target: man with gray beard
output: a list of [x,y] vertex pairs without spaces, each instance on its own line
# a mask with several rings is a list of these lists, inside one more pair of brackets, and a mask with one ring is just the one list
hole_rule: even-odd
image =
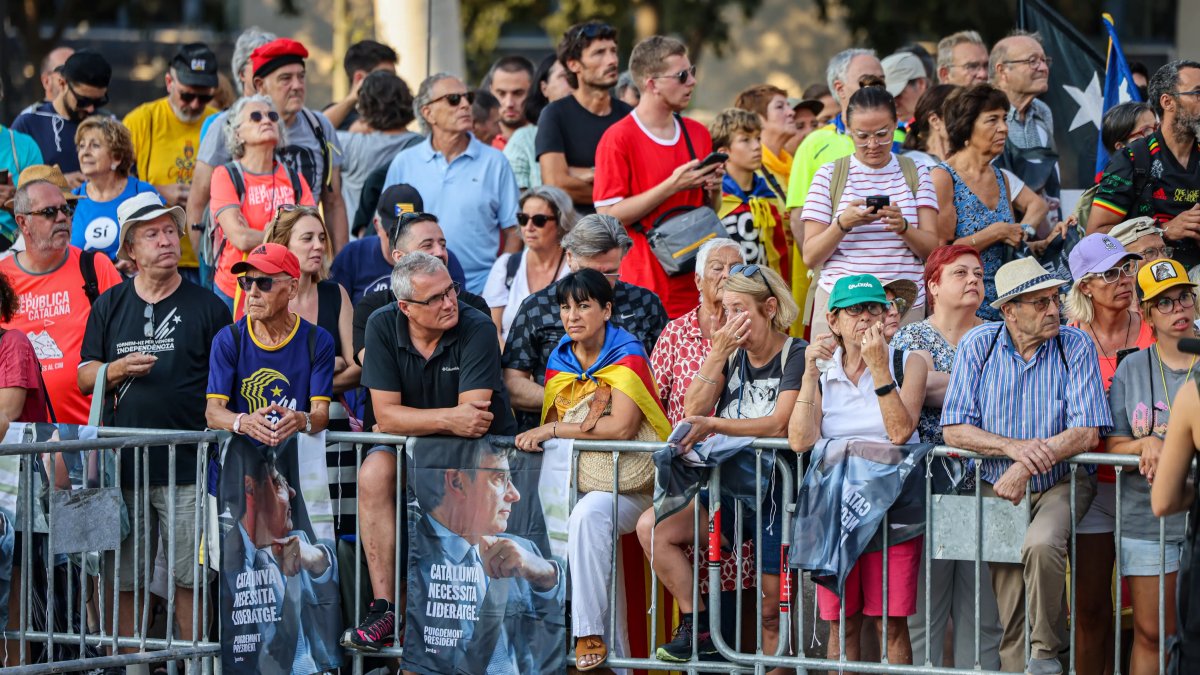
[[[153,184],[168,206],[187,206],[204,118],[218,111],[209,105],[216,93],[218,82],[218,64],[216,55],[204,43],[190,43],[182,46],[172,59],[164,80],[167,96],[141,105],[125,116],[124,123],[130,130],[135,153],[137,174],[144,181]],[[198,261],[187,232],[183,230],[181,240],[180,272],[190,281],[199,284]]]
[[1152,216],[1164,231],[1164,237],[1175,250],[1174,258],[1190,269],[1200,263],[1200,146],[1200,61],[1178,60],[1162,66],[1149,82],[1149,99],[1161,121],[1160,129],[1151,135],[1135,141],[1113,156],[1103,175],[1093,202],[1088,222],[1088,232],[1105,232],[1126,219],[1141,216]]

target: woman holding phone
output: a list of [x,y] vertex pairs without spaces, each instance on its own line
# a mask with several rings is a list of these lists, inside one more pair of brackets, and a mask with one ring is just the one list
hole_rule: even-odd
[[850,98],[845,113],[846,125],[856,148],[852,156],[822,166],[816,173],[805,202],[802,217],[804,235],[803,260],[810,270],[820,269],[813,307],[812,336],[828,332],[826,318],[830,292],[837,280],[851,275],[871,274],[891,280],[906,279],[918,285],[918,298],[901,322],[905,325],[925,318],[925,293],[920,287],[924,260],[938,244],[936,230],[938,203],[927,168],[893,152],[892,141],[896,126],[896,100],[888,93],[881,78],[864,75],[861,88]]

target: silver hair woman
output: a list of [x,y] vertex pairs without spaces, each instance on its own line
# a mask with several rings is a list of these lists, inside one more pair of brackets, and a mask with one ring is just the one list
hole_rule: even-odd
[[570,197],[559,187],[541,186],[527,190],[522,196],[518,215],[518,231],[525,245],[523,250],[516,253],[500,255],[491,269],[483,293],[502,342],[506,341],[509,330],[521,304],[530,295],[545,288],[568,273],[562,241],[563,235],[571,230],[578,218]]

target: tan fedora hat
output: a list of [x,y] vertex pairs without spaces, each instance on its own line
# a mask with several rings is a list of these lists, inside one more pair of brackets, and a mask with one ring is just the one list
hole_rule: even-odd
[[[71,189],[63,173],[57,165],[49,165],[39,164],[26,167],[19,175],[16,183],[18,187],[32,181],[42,180],[50,182],[59,187],[67,201],[75,201],[79,199],[78,195],[71,194]],[[15,199],[11,198],[4,203],[4,208],[12,211]]]
[[993,308],[998,309],[1019,295],[1050,288],[1058,288],[1069,283],[1050,274],[1033,258],[1026,257],[1011,261],[1000,267],[995,276],[995,283],[998,299],[990,303]]

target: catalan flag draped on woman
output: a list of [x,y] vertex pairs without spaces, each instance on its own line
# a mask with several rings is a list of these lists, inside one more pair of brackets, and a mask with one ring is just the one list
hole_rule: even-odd
[[601,353],[590,367],[583,368],[572,349],[572,339],[565,335],[548,359],[545,386],[545,393],[541,419],[544,423],[558,396],[564,395],[575,401],[580,400],[603,385],[607,385],[629,396],[638,406],[661,440],[665,440],[671,431],[649,363],[648,357],[641,342],[632,334],[608,322],[605,327],[605,337]]

